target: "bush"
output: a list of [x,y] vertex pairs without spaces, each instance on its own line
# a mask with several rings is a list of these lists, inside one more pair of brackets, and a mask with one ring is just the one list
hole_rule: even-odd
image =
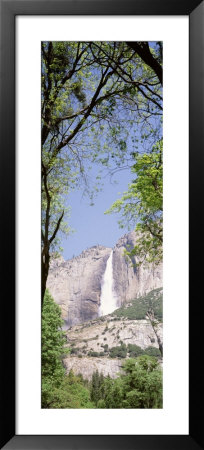
[[122,346],[118,346],[110,348],[109,352],[109,356],[112,358],[118,357],[119,358],[126,358],[127,354],[127,348],[125,344],[120,345]]
[[73,354],[77,354],[79,350],[79,348],[77,347],[72,347],[70,353]]
[[95,357],[99,357],[100,353],[99,355],[99,352],[93,351],[89,351],[88,354],[88,356]]
[[108,350],[108,344],[105,344],[100,346],[104,348],[104,352],[107,352]]
[[150,355],[148,356],[153,356],[159,358],[157,357],[161,357],[161,353],[159,349],[155,347],[151,346],[149,346],[149,347],[145,349],[145,354]]
[[145,351],[139,346],[132,344],[128,344],[128,352],[131,358],[132,357],[137,357],[142,355],[145,354]]

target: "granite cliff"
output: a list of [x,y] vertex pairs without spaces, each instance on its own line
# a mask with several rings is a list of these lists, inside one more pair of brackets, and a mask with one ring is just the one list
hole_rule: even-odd
[[137,237],[136,233],[133,231],[120,238],[113,250],[113,275],[115,286],[115,290],[120,302],[119,306],[132,299],[138,297],[147,293],[151,290],[162,286],[163,283],[162,278],[162,265],[157,266],[153,264],[144,263],[140,265],[136,265],[138,259],[134,256],[131,260],[123,254],[125,249],[131,250],[136,245]]
[[98,317],[98,311],[100,302],[101,282],[106,266],[108,258],[111,252],[111,248],[107,248],[102,246],[94,246],[84,251],[78,256],[70,260],[65,261],[61,258],[53,259],[51,262],[47,286],[55,301],[61,306],[62,312],[62,316],[67,326],[88,321],[89,320]]
[[47,286],[55,301],[61,306],[62,312],[62,316],[65,322],[65,328],[97,318],[99,314],[102,281],[108,258],[113,250],[112,264],[113,266],[113,285],[117,298],[117,307],[131,300],[147,293],[151,290],[162,286],[162,266],[156,266],[144,263],[139,266],[135,266],[136,259],[134,257],[131,262],[123,253],[126,248],[130,249],[135,245],[137,237],[135,231],[125,235],[118,241],[113,249],[103,246],[95,246],[83,251],[79,256],[66,261],[62,258],[52,259],[51,262]]

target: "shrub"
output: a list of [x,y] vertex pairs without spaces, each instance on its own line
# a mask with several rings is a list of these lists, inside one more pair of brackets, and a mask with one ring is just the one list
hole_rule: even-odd
[[161,357],[161,353],[159,349],[155,347],[151,346],[147,347],[145,350],[145,354],[147,354],[149,356],[153,356],[159,358],[157,357]]
[[99,352],[93,351],[89,351],[88,354],[88,356],[95,357],[99,357]]
[[145,351],[139,346],[132,344],[128,344],[128,352],[131,358],[132,357],[137,357],[142,355],[145,354]]
[[108,350],[108,344],[105,344],[101,346],[103,347],[105,352],[109,351]]
[[70,353],[73,354],[77,354],[79,350],[79,348],[77,347],[72,347]]
[[127,348],[125,344],[123,344],[123,345],[110,348],[109,355],[112,358],[118,357],[121,358],[126,358],[127,354]]

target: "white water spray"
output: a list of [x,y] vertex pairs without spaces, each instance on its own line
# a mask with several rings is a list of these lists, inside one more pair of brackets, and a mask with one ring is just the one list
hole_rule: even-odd
[[113,251],[112,251],[107,261],[105,272],[103,277],[101,289],[101,293],[99,315],[100,316],[106,315],[112,313],[116,308],[117,310],[117,297],[115,293],[114,294],[113,283],[113,270],[112,263]]

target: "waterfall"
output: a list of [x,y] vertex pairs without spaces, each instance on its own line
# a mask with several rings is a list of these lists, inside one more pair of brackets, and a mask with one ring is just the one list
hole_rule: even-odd
[[112,263],[113,251],[112,251],[107,261],[105,272],[103,276],[101,288],[101,294],[100,303],[99,316],[101,316],[106,315],[112,313],[116,308],[117,310],[117,297],[115,293],[114,294],[113,283],[113,272]]

